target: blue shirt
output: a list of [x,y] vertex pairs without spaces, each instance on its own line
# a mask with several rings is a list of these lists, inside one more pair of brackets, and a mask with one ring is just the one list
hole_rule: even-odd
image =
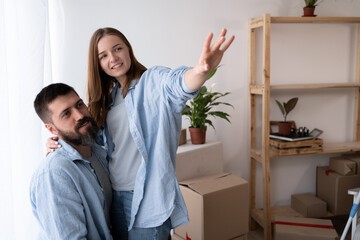
[[[91,240],[108,239],[112,239],[104,214],[105,198],[97,178],[91,166],[89,161],[86,160],[71,146],[60,139],[58,140],[62,147],[54,152],[49,154],[47,158],[43,161],[35,172],[32,178],[30,188],[30,196],[33,212],[41,226],[39,239],[86,239]],[[108,167],[106,157],[106,153],[99,145],[92,145],[92,153],[96,155],[108,174]]]
[[[186,85],[184,79],[184,73],[190,68],[186,67],[180,67],[174,70],[164,67],[154,67],[144,72],[139,81],[133,80],[126,96],[125,101],[131,135],[142,157],[142,161],[139,167],[135,182],[129,230],[132,226],[146,228],[161,226],[170,216],[173,229],[188,222],[188,216],[186,207],[180,191],[175,173],[175,167],[176,153],[180,136],[182,116],[181,112],[188,100],[196,96],[198,92],[190,90]],[[99,142],[103,144],[108,152],[108,156],[111,156],[114,146],[105,123],[103,134]],[[119,86],[118,82],[112,92],[112,99],[114,100]]]

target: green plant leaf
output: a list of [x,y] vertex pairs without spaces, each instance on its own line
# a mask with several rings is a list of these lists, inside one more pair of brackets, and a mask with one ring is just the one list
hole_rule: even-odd
[[292,111],[295,107],[298,101],[298,97],[297,97],[290,99],[286,104],[285,102],[284,107],[286,114],[287,116],[291,110]]
[[275,100],[277,104],[280,109],[283,116],[285,116],[285,110],[282,104],[277,100]]
[[305,4],[305,7],[315,7],[321,2],[323,1],[321,0],[304,0]]
[[231,123],[228,117],[229,117],[229,114],[225,113],[226,112],[216,111],[212,111],[214,112],[209,112],[209,115],[216,116],[226,120],[230,123]]
[[210,79],[212,76],[213,78],[213,76],[216,72],[219,67],[221,67],[221,65],[218,66],[213,70],[210,72],[206,80],[206,81]]
[[183,109],[182,111],[182,115],[186,115],[189,116],[191,114],[191,110],[190,106],[186,105]]
[[211,106],[216,106],[221,104],[229,106],[233,108],[234,108],[233,105],[225,102],[215,102],[210,105]]
[[[190,99],[190,104],[186,105],[183,110],[181,114],[188,117],[190,121],[190,127],[205,129],[206,125],[210,125],[215,129],[212,122],[208,117],[218,117],[224,119],[230,123],[229,114],[221,111],[212,111],[213,107],[221,105],[229,106],[234,107],[229,103],[218,101],[218,99],[227,95],[231,92],[222,93],[218,92],[209,92],[206,86],[202,86],[199,91],[197,96],[191,100]],[[209,79],[214,75],[216,71],[220,66],[217,67],[217,68],[210,72]]]
[[204,121],[208,124],[215,130],[215,126],[214,128],[213,124],[211,120],[209,120]]

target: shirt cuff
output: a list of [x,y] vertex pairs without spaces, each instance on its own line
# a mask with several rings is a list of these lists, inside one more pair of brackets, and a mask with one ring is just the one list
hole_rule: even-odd
[[200,88],[196,90],[192,90],[188,88],[185,82],[185,72],[190,69],[191,69],[191,67],[187,67],[184,72],[181,83],[181,86],[184,92],[190,94],[196,93],[200,90],[201,86]]

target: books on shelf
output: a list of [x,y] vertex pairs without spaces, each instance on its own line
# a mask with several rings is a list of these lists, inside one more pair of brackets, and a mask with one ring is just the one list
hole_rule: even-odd
[[296,134],[286,135],[288,136],[281,135],[277,133],[272,133],[268,136],[271,138],[287,141],[295,141],[310,140],[315,138],[312,136],[300,136]]

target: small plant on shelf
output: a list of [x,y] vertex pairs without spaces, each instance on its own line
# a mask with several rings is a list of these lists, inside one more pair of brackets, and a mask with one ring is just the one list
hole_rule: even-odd
[[298,101],[298,96],[287,101],[282,103],[277,100],[275,100],[284,118],[284,121],[280,121],[278,124],[279,130],[279,134],[284,135],[289,135],[291,131],[292,122],[287,122],[287,117],[290,112],[294,109]]
[[305,4],[305,5],[304,9],[303,7],[304,13],[303,17],[314,17],[317,15],[314,15],[315,7],[322,1],[320,0],[304,0]]

